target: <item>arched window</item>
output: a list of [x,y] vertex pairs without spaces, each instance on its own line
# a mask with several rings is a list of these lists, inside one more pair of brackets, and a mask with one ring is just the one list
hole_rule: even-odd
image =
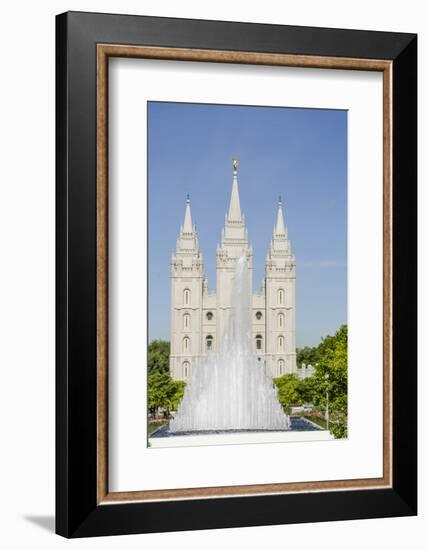
[[211,351],[213,348],[213,337],[212,335],[208,335],[206,338],[206,349],[207,351]]
[[263,338],[262,335],[258,334],[257,336],[256,334],[256,350],[262,350],[262,342]]
[[280,305],[284,305],[285,301],[285,296],[284,289],[279,289],[277,295],[278,293],[278,304]]
[[279,329],[283,329],[285,325],[285,317],[283,313],[279,313],[278,316],[278,327]]
[[189,377],[190,371],[190,364],[188,361],[184,361],[183,364],[183,378],[186,379]]
[[261,320],[262,316],[262,312],[261,311],[257,311],[256,314],[256,318],[257,320]]
[[284,338],[283,336],[279,336],[278,339],[278,351],[284,351]]
[[190,305],[191,301],[191,293],[190,289],[186,288],[187,289],[184,289],[183,297],[184,305]]
[[285,363],[283,359],[279,359],[278,362],[278,368],[279,376],[281,376],[285,374]]
[[213,318],[213,313],[209,311],[208,313],[207,311],[206,317],[208,321],[211,321]]
[[183,329],[185,330],[189,330],[190,328],[190,314],[187,313],[183,315]]
[[190,338],[186,336],[186,337],[183,338],[183,352],[185,353],[189,353],[190,351]]

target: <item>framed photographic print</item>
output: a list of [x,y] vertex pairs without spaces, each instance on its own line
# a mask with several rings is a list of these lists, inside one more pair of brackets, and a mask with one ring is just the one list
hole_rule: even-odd
[[416,35],[407,34],[68,12],[57,17],[57,533],[71,537],[414,515],[417,509],[416,468]]

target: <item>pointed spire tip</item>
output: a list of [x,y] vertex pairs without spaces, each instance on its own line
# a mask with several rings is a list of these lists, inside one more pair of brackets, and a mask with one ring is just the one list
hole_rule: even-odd
[[186,233],[192,233],[193,231],[193,227],[190,208],[190,199],[189,194],[187,194],[186,201],[186,205],[184,222],[182,230]]
[[239,194],[238,186],[237,169],[237,165],[238,161],[235,159],[233,159],[234,173],[229,209],[227,219],[230,221],[237,221],[242,222]]
[[281,196],[279,196],[278,201],[278,206],[277,221],[274,230],[274,236],[277,235],[285,235],[285,226],[283,217],[282,206],[282,200]]

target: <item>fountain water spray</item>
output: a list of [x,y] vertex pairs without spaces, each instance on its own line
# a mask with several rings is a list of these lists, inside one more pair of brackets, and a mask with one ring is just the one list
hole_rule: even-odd
[[277,391],[271,379],[265,374],[264,367],[258,360],[252,349],[251,318],[250,313],[250,293],[246,252],[237,260],[232,291],[232,308],[227,327],[224,335],[222,349],[217,352],[210,351],[206,357],[193,366],[191,377],[186,387],[184,396],[176,416],[170,423],[170,432],[220,430],[290,430],[290,420],[284,412],[277,398]]

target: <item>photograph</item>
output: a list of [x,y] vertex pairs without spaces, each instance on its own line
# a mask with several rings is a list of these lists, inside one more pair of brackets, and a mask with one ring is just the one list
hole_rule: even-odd
[[148,254],[147,429],[148,448],[347,439],[348,430],[347,207],[347,110],[148,101],[147,108]]

